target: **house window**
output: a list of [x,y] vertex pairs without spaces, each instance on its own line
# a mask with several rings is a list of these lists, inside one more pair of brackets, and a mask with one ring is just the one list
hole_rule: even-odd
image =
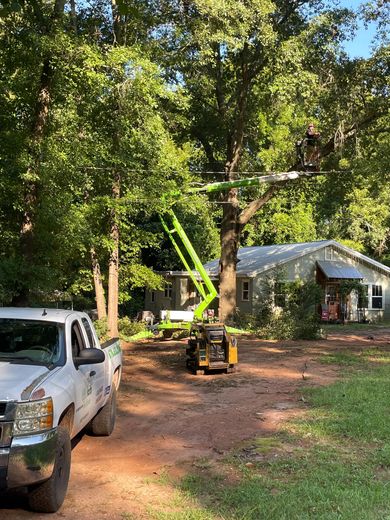
[[287,298],[286,289],[286,284],[281,282],[277,282],[275,285],[274,294],[274,304],[276,307],[280,307],[282,308],[286,307]]
[[155,301],[155,291],[151,291],[150,296],[151,302],[154,303]]
[[249,281],[243,281],[242,284],[242,301],[249,301]]
[[362,285],[363,291],[362,289],[362,293],[359,292],[358,303],[358,309],[364,309],[368,308],[368,285]]
[[333,261],[334,259],[334,252],[333,248],[329,247],[326,247],[325,250],[325,260],[328,261]]
[[380,285],[372,285],[372,308],[375,309],[382,309],[383,307],[383,301],[382,286]]
[[172,297],[172,285],[168,284],[170,285],[166,285],[164,291],[164,297],[167,298],[171,299]]

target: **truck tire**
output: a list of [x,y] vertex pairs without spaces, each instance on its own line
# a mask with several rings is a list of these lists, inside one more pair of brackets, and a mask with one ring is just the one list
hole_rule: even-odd
[[59,425],[58,432],[55,462],[53,472],[50,478],[44,482],[30,489],[28,493],[28,500],[29,506],[33,511],[47,513],[55,513],[61,506],[65,498],[67,490],[69,478],[71,461],[71,445],[69,431],[65,428]]
[[107,402],[101,409],[97,414],[91,421],[90,430],[93,435],[100,436],[109,436],[112,432],[114,428],[115,424],[116,416],[116,389],[113,385],[110,396]]

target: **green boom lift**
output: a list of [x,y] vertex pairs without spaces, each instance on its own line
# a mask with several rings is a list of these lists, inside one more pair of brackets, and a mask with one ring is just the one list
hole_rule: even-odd
[[[189,319],[175,320],[174,316],[183,316],[183,311],[165,311],[163,320],[157,325],[156,330],[161,331],[166,338],[171,337],[174,331],[186,329],[190,331],[187,352],[187,367],[197,374],[212,370],[225,370],[229,372],[233,371],[238,361],[237,342],[229,333],[223,323],[219,323],[209,316],[207,309],[211,303],[217,296],[217,291],[185,232],[171,207],[160,217],[162,224],[201,298],[201,302],[194,311],[188,315]],[[304,171],[293,171],[284,173],[272,173],[262,176],[222,182],[218,182],[190,188],[186,193],[209,193],[225,191],[232,188],[243,188],[290,181],[302,177],[311,177],[332,172]],[[175,199],[181,197],[181,193],[168,194]]]

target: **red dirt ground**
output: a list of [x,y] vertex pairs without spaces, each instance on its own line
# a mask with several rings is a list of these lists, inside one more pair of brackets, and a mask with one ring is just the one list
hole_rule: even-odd
[[328,385],[338,377],[338,367],[321,363],[319,357],[337,351],[355,350],[390,345],[390,329],[381,329],[356,333],[346,333],[341,330],[321,341],[278,342],[264,341],[249,337],[239,337],[239,371],[233,374],[192,375],[185,370],[185,341],[146,341],[124,346],[124,368],[119,397],[117,425],[111,438],[81,437],[73,449],[71,476],[66,502],[57,514],[43,515],[31,513],[22,494],[14,494],[0,497],[0,518],[8,520],[61,518],[66,520],[135,519],[148,519],[147,509],[169,500],[166,489],[153,483],[157,475],[166,474],[183,475],[198,458],[219,460],[227,451],[256,436],[269,436],[280,429],[284,421],[293,416],[304,412],[306,406],[301,393],[303,388],[312,385]]

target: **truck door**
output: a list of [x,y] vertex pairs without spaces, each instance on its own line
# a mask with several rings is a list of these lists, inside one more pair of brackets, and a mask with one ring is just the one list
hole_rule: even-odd
[[[101,407],[103,399],[104,371],[104,367],[105,363],[86,365],[81,365],[77,369],[73,362],[72,373],[76,397],[75,410],[75,422],[79,429],[85,426],[93,417]],[[86,348],[90,348],[89,341],[85,329],[77,318],[71,324],[70,336],[71,340],[72,359],[78,357],[81,351]]]
[[[107,370],[109,365],[108,362],[93,365],[95,373],[94,378],[94,385],[96,388],[96,392],[94,393],[95,401],[97,405],[96,412],[98,411],[103,404],[104,396],[107,395],[106,388],[106,382],[108,378]],[[81,319],[83,331],[86,337],[87,343],[90,348],[101,348],[96,335],[93,330],[93,327],[89,319],[82,317]]]

